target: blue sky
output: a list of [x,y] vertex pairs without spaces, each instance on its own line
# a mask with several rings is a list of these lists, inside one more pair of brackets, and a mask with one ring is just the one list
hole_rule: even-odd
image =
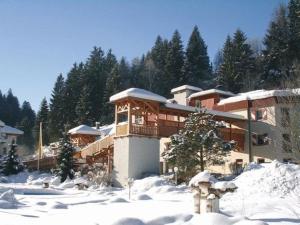
[[275,8],[281,3],[286,3],[287,0],[178,0],[132,0],[122,1],[62,0],[34,1],[0,0],[0,90],[5,93],[10,87],[19,98],[20,102],[24,100],[30,101],[34,109],[38,109],[41,99],[45,96],[49,99],[56,77],[60,73],[66,74],[74,62],[84,61],[88,56],[93,46],[101,46],[106,52],[110,47],[119,59],[123,55],[129,60],[141,55],[151,48],[158,34],[169,39],[177,28],[182,36],[184,43],[186,43],[194,25],[198,25],[202,36],[208,46],[208,51],[212,61],[217,50],[221,48],[227,35],[233,33],[237,28],[241,28],[251,39],[257,38],[262,39],[267,28]]

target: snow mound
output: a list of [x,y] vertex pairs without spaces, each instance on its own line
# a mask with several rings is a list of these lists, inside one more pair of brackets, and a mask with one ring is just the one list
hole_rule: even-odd
[[266,225],[268,224],[262,221],[256,220],[242,220],[236,223],[233,224],[235,225]]
[[134,199],[139,200],[151,200],[152,199],[149,195],[145,194],[141,194],[135,197],[137,198]]
[[60,202],[56,202],[50,207],[53,209],[68,209],[68,205],[65,204]]
[[221,181],[214,183],[213,186],[216,190],[217,189],[224,191],[227,189],[235,189],[236,187],[236,185],[232,182],[224,181]]
[[115,225],[144,225],[146,224],[142,221],[138,219],[134,218],[124,218],[122,219],[121,219],[117,221],[114,223],[112,224]]
[[261,221],[257,220],[249,220],[242,217],[229,217],[225,215],[217,213],[202,213],[198,218],[199,224],[204,225],[267,225],[267,224]]
[[56,186],[60,185],[60,180],[62,179],[58,176],[55,176],[57,177],[53,177],[50,181],[50,184]]
[[132,187],[132,191],[140,192],[144,192],[148,191],[153,188],[160,187],[167,185],[168,185],[168,182],[164,179],[160,177],[156,176],[152,176],[139,180],[135,180],[133,185]]
[[300,166],[291,164],[284,164],[277,161],[273,161],[272,163],[267,163],[259,165],[260,166],[251,165],[246,172],[243,173],[234,180],[234,182],[237,186],[239,190],[247,194],[266,193],[272,196],[284,197],[290,194],[294,194],[299,195],[300,191]]
[[8,183],[8,179],[6,177],[2,176],[1,178],[0,176],[0,183]]
[[47,205],[47,202],[37,202],[36,205],[43,206]]
[[69,188],[74,188],[75,184],[73,180],[72,180],[68,177],[64,182],[59,185],[59,187],[64,189]]
[[201,172],[196,175],[190,180],[189,184],[190,188],[192,186],[197,187],[199,184],[199,182],[207,182],[216,183],[217,181],[209,172],[205,170],[206,171]]
[[16,206],[18,203],[17,199],[15,197],[13,190],[9,190],[5,192],[0,195],[0,208],[5,209],[12,209],[16,208]]
[[1,194],[0,199],[3,200],[13,203],[16,203],[17,201],[15,197],[14,193],[12,189],[9,190]]
[[128,201],[126,199],[119,197],[115,198],[114,198],[109,201],[111,203],[127,203]]

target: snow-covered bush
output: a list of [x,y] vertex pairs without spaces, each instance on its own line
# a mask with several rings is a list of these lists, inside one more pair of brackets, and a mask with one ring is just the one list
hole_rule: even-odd
[[111,174],[108,173],[108,169],[107,166],[101,163],[94,163],[94,164],[90,166],[88,165],[83,166],[80,168],[79,175],[77,172],[76,176],[78,177],[81,176],[85,177],[88,181],[90,185],[99,186],[107,186],[111,185],[111,179],[112,181]]
[[235,142],[225,142],[219,135],[218,129],[219,125],[214,119],[212,115],[207,114],[205,110],[200,110],[199,112],[191,113],[186,119],[184,128],[178,134],[171,136],[171,145],[169,149],[163,153],[163,156],[169,165],[178,167],[179,180],[187,181],[196,174],[199,170],[203,171],[207,166],[225,163],[224,159],[235,146]]
[[0,173],[2,173],[7,176],[7,175],[16,174],[22,171],[23,171],[24,167],[18,156],[16,152],[18,150],[16,149],[17,145],[13,142],[12,142],[8,155],[1,158],[1,162]]
[[73,157],[74,148],[71,143],[68,136],[66,135],[64,135],[59,144],[58,166],[58,170],[57,174],[61,177],[61,182],[64,182],[67,178],[68,177],[71,179],[73,179],[74,175],[74,169],[73,171],[74,166]]

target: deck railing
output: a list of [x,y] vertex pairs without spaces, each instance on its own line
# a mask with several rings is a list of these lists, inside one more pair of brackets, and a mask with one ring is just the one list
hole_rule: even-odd
[[130,128],[130,134],[136,134],[150,136],[158,136],[158,130],[157,126],[153,126],[143,125],[132,124]]
[[116,136],[118,136],[127,135],[128,133],[128,124],[118,124],[120,125],[116,125]]
[[97,153],[102,150],[102,149],[107,148],[113,144],[113,135],[109,135],[88,145],[81,150],[81,156],[84,158],[86,158],[87,154],[89,156],[91,156]]

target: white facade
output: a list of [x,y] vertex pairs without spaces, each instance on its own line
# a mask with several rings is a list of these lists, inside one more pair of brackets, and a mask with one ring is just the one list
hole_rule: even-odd
[[9,146],[12,142],[16,142],[18,136],[23,134],[23,131],[17,129],[9,126],[4,123],[5,122],[0,121],[0,155],[3,155],[7,153]]
[[160,159],[159,146],[159,138],[154,138],[142,136],[131,136],[116,137],[114,140],[113,179],[114,186],[127,186],[128,178],[139,179],[147,175],[154,174],[159,174],[159,163]]

